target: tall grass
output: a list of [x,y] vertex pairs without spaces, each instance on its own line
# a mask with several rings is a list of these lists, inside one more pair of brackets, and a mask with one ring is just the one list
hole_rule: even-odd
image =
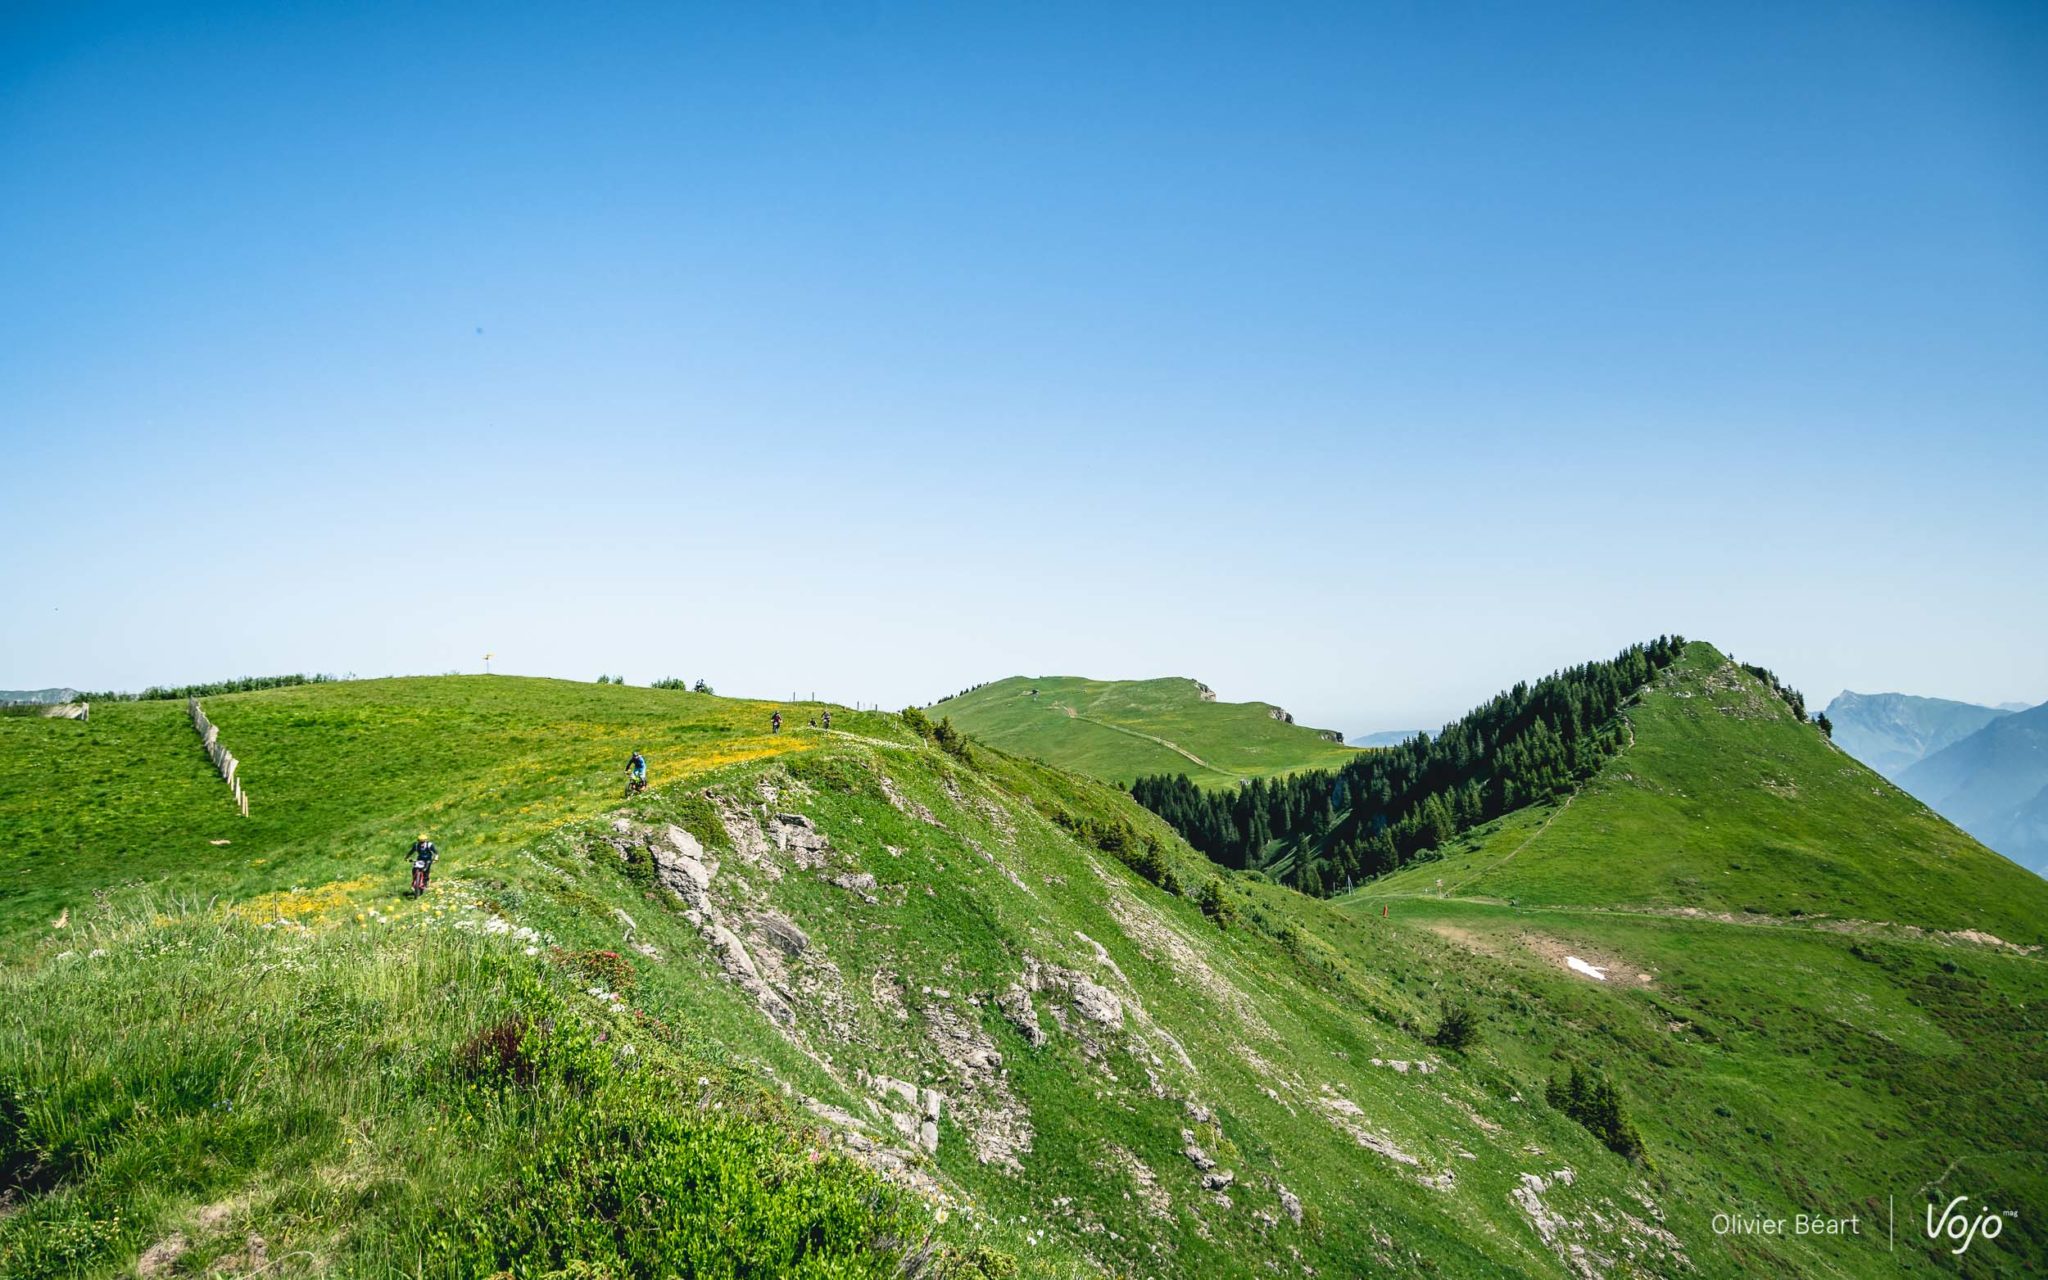
[[88,926],[0,979],[0,1193],[20,1207],[0,1219],[0,1274],[27,1279],[115,1274],[150,1249],[160,1268],[197,1273],[217,1265],[269,1274],[641,1276],[687,1267],[701,1276],[890,1276],[913,1254],[924,1274],[1000,1274],[1006,1260],[933,1242],[930,1214],[864,1169],[826,1150],[769,1095],[687,1057],[648,1019],[578,991],[574,976],[509,944],[437,928],[265,928],[202,910]]

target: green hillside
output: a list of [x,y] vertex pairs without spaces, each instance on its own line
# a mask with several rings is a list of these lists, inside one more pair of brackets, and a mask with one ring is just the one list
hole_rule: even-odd
[[978,740],[1102,780],[1125,784],[1149,774],[1184,773],[1203,786],[1235,785],[1243,779],[1338,765],[1357,754],[1326,731],[1294,725],[1271,703],[1219,703],[1199,682],[1181,677],[1136,681],[1103,681],[1074,677],[1011,677],[941,701],[932,715],[945,715]]
[[[1582,909],[1654,902],[1624,878],[1588,882],[1609,896],[1536,908],[1430,896],[1396,876],[1338,904],[1216,869],[1115,788],[984,746],[948,753],[896,717],[834,710],[835,731],[764,732],[768,704],[564,682],[449,678],[328,685],[208,698],[206,708],[244,764],[253,816],[235,819],[177,704],[109,704],[89,722],[1,721],[0,1275],[31,1277],[262,1275],[602,1277],[711,1276],[1986,1276],[2048,1261],[2048,1225],[2023,1215],[1960,1261],[1907,1233],[1923,1204],[1950,1188],[2011,1207],[2048,1195],[2048,965],[2008,945],[1891,925]],[[1627,1159],[1544,1093],[1575,1064],[1606,1078],[1644,1150]],[[1711,1221],[1724,1208],[1860,1216],[1858,1235],[1726,1238]],[[401,851],[422,827],[446,850],[427,898],[405,898]],[[622,805],[619,772],[633,745],[648,751],[656,788]],[[1454,1006],[1469,1007],[1477,1037],[1458,1048],[1437,1034]],[[1954,910],[1984,930],[2007,920],[1965,892]],[[1654,739],[1645,698],[1618,769]],[[2041,918],[2048,886],[2034,880],[2009,906]],[[1897,1250],[1876,1226],[1892,1197],[1900,1214]],[[1594,982],[1563,965],[1569,952],[1616,976]],[[1690,767],[1730,772],[1710,740]]]
[[2048,883],[1987,849],[1802,723],[1764,684],[1706,644],[1696,642],[1625,713],[1629,744],[1562,805],[1522,810],[1460,838],[1440,860],[1422,862],[1374,883],[1373,894],[1434,893],[1533,904],[1689,910],[1754,916],[1856,918],[1941,930],[1978,929],[2024,944],[2048,941]]

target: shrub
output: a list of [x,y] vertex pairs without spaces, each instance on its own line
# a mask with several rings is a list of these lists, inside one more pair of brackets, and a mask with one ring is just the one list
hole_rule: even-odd
[[651,855],[646,847],[637,844],[627,846],[621,853],[621,870],[626,879],[643,893],[654,888],[657,880],[656,869]]
[[1467,1005],[1445,1003],[1438,1026],[1430,1038],[1437,1047],[1456,1052],[1463,1052],[1477,1042],[1479,1030],[1477,1017]]
[[969,765],[973,763],[969,740],[951,724],[950,717],[945,717],[935,726],[932,733],[932,739],[940,749]]
[[455,1057],[458,1072],[466,1078],[480,1083],[530,1085],[536,1077],[535,1065],[524,1051],[526,1025],[521,1019],[505,1018],[481,1029],[457,1049]]
[[[918,1252],[910,1242],[928,1238],[928,1221],[914,1202],[853,1162],[811,1145],[777,1119],[772,1104],[681,1107],[659,1076],[622,1068],[615,1047],[545,996],[536,1006],[554,1005],[544,1033],[530,1021],[517,1052],[538,1073],[532,1093],[472,1092],[463,1101],[484,1132],[515,1122],[523,1135],[502,1171],[449,1197],[445,1210],[419,1219],[396,1245],[425,1274],[487,1276],[501,1271],[587,1280],[670,1275],[686,1259],[695,1273],[739,1277],[901,1276]],[[1014,1275],[1008,1257],[942,1246],[922,1250],[931,1275],[961,1277]]]
[[558,949],[553,952],[554,959],[586,983],[601,986],[607,990],[624,993],[631,990],[637,982],[637,973],[632,964],[615,951],[599,950],[574,952]]
[[1055,809],[1050,815],[1058,825],[1113,857],[1147,881],[1171,893],[1179,893],[1181,886],[1165,857],[1162,846],[1156,837],[1140,832],[1121,819],[1099,820]]
[[901,712],[901,717],[906,725],[921,738],[929,741],[933,739],[935,732],[933,724],[921,709],[911,705]]
[[689,688],[688,682],[678,677],[668,677],[653,681],[649,687],[655,689],[685,691]]
[[1220,928],[1229,928],[1237,920],[1237,911],[1226,894],[1219,879],[1206,880],[1196,895],[1195,901],[1199,909]]
[[1586,1074],[1574,1063],[1566,1080],[1550,1079],[1545,1090],[1546,1102],[1584,1127],[1618,1155],[1632,1161],[1647,1161],[1640,1136],[1626,1116],[1619,1093],[1604,1076]]

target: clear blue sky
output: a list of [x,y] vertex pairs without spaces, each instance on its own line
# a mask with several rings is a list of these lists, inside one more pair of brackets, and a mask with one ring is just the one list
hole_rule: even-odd
[[725,691],[906,703],[1007,674],[1190,675],[1347,731],[1435,724],[1509,682],[1669,629],[1714,640],[1825,698],[1844,686],[1999,700],[2048,698],[2048,7],[2030,5],[645,6],[96,4],[0,8],[0,686],[110,686],[300,669],[369,674],[474,669],[710,679]]

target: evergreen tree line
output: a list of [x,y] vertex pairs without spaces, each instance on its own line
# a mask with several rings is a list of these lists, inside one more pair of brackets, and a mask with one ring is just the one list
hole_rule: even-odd
[[343,678],[328,674],[288,674],[259,677],[251,677],[175,686],[150,686],[139,692],[96,691],[79,694],[77,700],[91,702],[169,700],[180,700],[194,696],[203,697],[283,687],[334,682]]
[[1678,659],[1685,641],[1668,635],[1624,650],[1611,660],[1584,664],[1508,690],[1449,725],[1435,738],[1423,733],[1395,747],[1370,751],[1340,768],[1249,781],[1233,791],[1202,791],[1183,774],[1142,777],[1131,785],[1131,795],[1173,825],[1191,845],[1229,869],[1265,866],[1270,851],[1295,850],[1293,884],[1314,895],[1340,890],[1348,883],[1390,872],[1437,851],[1465,830],[1533,803],[1560,798],[1598,769],[1625,741],[1620,711],[1654,676]]

